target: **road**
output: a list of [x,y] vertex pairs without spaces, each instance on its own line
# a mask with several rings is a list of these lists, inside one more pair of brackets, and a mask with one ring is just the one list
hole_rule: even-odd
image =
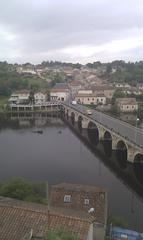
[[[97,110],[92,110],[92,115],[87,116],[92,119],[99,122],[105,126],[107,126],[107,128],[111,129],[120,135],[124,137],[130,141],[143,148],[143,130],[135,127],[127,123],[112,117],[101,112],[95,111]],[[84,114],[86,113],[86,109],[88,109],[88,108],[82,105],[78,104],[74,105],[70,104],[66,104],[68,105],[74,109],[79,111],[80,112]]]

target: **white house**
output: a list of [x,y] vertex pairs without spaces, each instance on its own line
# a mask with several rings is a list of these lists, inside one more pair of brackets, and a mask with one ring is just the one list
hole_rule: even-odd
[[54,88],[51,89],[50,94],[50,100],[53,101],[63,101],[61,102],[65,101],[69,100],[69,99],[71,96],[71,92],[67,83],[56,83],[56,86],[55,84]]
[[90,89],[80,89],[79,91],[78,89],[78,94],[84,94],[88,95],[89,94],[93,94],[93,91]]
[[47,94],[43,92],[39,91],[40,92],[36,92],[34,95],[35,103],[42,103],[47,101]]
[[11,96],[9,100],[9,103],[13,103],[15,104],[18,103],[16,104],[23,103],[27,103],[29,100],[30,91],[26,90],[20,90],[22,91],[17,91],[11,94]]
[[97,104],[97,99],[95,95],[96,94],[91,93],[93,94],[88,93],[90,94],[84,94],[86,93],[83,94],[79,93],[81,94],[77,94],[75,97],[75,100],[79,103],[87,105],[92,105],[90,104],[95,105]]
[[70,95],[70,91],[67,89],[51,89],[50,94],[50,101],[63,101],[61,102],[66,101],[69,99]]
[[96,96],[97,100],[97,104],[100,104],[105,105],[106,103],[106,98],[104,94],[99,94]]
[[116,104],[118,108],[121,112],[133,112],[138,110],[138,104],[135,98],[117,98],[116,100]]

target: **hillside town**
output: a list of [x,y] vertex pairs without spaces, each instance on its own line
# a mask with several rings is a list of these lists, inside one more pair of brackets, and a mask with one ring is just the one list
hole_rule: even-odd
[[111,0],[40,0],[0,0],[0,141],[0,240],[143,240],[143,20],[143,0],[136,0],[117,1]]
[[[129,113],[133,113],[137,111],[142,108],[143,84],[138,83],[135,87],[128,83],[119,82],[115,82],[111,83],[108,76],[104,77],[107,70],[107,66],[102,65],[98,66],[94,69],[87,66],[82,66],[78,68],[71,66],[55,66],[55,65],[48,67],[40,66],[31,66],[31,64],[27,64],[25,65],[16,67],[16,71],[20,74],[25,74],[36,75],[43,80],[47,82],[47,87],[35,90],[25,89],[17,90],[12,93],[9,99],[9,104],[28,104],[32,93],[33,99],[33,103],[38,104],[49,101],[62,102],[66,101],[70,102],[74,100],[79,104],[83,104],[88,106],[95,107],[101,111],[111,111],[116,105],[116,111],[120,112]],[[117,67],[111,67],[111,75],[118,71]]]

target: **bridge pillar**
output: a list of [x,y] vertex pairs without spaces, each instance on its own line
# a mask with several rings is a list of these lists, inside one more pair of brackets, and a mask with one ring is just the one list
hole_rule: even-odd
[[100,142],[102,139],[103,141],[105,129],[101,126],[97,124],[98,129],[99,133],[99,138]]
[[119,139],[113,132],[111,136],[112,136],[112,150],[116,150],[117,148],[117,144],[120,139]]
[[128,161],[132,163],[134,163],[134,159],[136,154],[138,154],[138,152],[135,147],[131,146],[128,146]]
[[78,122],[78,114],[75,112],[74,111],[75,117],[75,122]]
[[88,128],[89,120],[85,119],[83,119],[82,123],[82,127],[83,129],[87,129]]

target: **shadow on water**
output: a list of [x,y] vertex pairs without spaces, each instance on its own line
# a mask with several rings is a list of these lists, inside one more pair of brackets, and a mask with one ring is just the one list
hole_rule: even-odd
[[137,156],[135,160],[135,163],[133,164],[127,161],[127,149],[125,145],[122,141],[119,141],[117,146],[117,150],[112,150],[112,141],[111,137],[107,132],[105,135],[102,141],[98,144],[99,139],[99,135],[97,131],[98,131],[95,124],[95,126],[89,126],[89,130],[82,129],[80,123],[80,128],[74,124],[74,128],[73,129],[73,124],[65,119],[66,118],[62,119],[69,127],[72,131],[83,143],[98,159],[104,163],[104,165],[108,167],[115,176],[125,185],[133,192],[142,200],[143,200],[143,165],[142,154],[141,156]]
[[[99,142],[99,133],[96,125],[91,122],[88,127],[88,131],[82,128],[82,119],[79,119],[77,124],[75,121],[74,116],[72,116],[72,119],[67,121],[64,116],[63,121],[69,126],[72,131],[84,144],[88,149],[106,165],[113,173],[115,175],[140,197],[143,199],[143,161],[141,153],[136,155],[134,164],[129,163],[127,160],[127,149],[125,144],[121,141],[118,142],[116,151],[112,151],[112,139],[110,134],[107,130],[104,134],[103,140]],[[34,126],[37,127],[36,130],[37,132],[38,127],[42,127],[50,125],[54,120],[54,125],[59,126],[58,118],[60,121],[60,115],[55,113],[40,113],[35,114],[31,113],[22,114],[13,113],[12,115],[8,114],[0,115],[0,131],[3,129],[10,128],[15,129],[30,128]]]

